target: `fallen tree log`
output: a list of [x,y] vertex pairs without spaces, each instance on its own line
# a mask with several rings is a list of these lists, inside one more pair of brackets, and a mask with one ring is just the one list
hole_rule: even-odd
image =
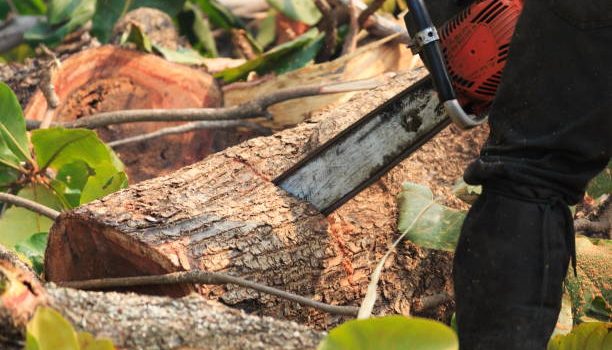
[[57,287],[51,283],[43,287],[34,274],[13,255],[0,246],[0,279],[3,283],[0,292],[0,349],[23,349],[26,324],[38,306],[47,305],[58,311],[79,331],[86,331],[98,337],[111,339],[116,347],[120,349],[236,349],[314,349],[324,335],[294,323],[248,315],[243,312],[229,308],[215,301],[209,301],[196,294],[179,299],[131,294],[89,292]]
[[[210,156],[201,162],[184,168],[170,175],[146,181],[60,216],[51,230],[46,257],[46,277],[53,282],[164,273],[195,269],[228,273],[332,304],[358,304],[365,293],[370,273],[395,236],[396,205],[395,198],[403,181],[409,180],[430,185],[436,194],[448,197],[446,203],[460,207],[459,201],[450,197],[448,188],[460,175],[466,163],[475,156],[486,131],[478,128],[465,137],[448,128],[420,152],[399,165],[382,179],[326,218],[308,204],[297,200],[272,184],[272,180],[317,146],[426,74],[423,68],[399,75],[375,90],[360,94],[341,106],[315,114],[311,121],[269,137],[257,138]],[[375,312],[409,314],[413,301],[432,295],[451,292],[450,277],[451,254],[425,251],[406,241],[388,263],[381,280],[381,296]],[[233,286],[181,286],[136,289],[141,292],[180,296],[196,291],[205,296],[255,313],[294,320],[323,328],[338,322],[340,318],[297,306],[292,303]],[[439,318],[448,318],[450,302],[425,314]]]

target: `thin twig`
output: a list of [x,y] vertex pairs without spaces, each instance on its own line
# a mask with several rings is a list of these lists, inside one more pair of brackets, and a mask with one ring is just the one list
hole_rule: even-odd
[[5,202],[20,207],[30,210],[36,213],[47,217],[53,220],[55,220],[61,213],[53,209],[32,201],[27,199],[10,194],[6,193],[0,193],[0,202]]
[[[379,37],[387,37],[391,35],[399,33],[399,36],[394,40],[407,45],[411,43],[411,39],[406,30],[403,26],[396,22],[383,16],[382,16],[375,13],[369,16],[370,20],[366,21],[364,29],[373,35]],[[354,0],[355,5],[359,11],[363,11],[368,7],[362,0]],[[346,6],[350,0],[338,0]]]
[[6,2],[9,8],[11,13],[15,16],[16,16],[20,13],[19,12],[13,1],[14,0],[6,0]]
[[[338,83],[313,85],[283,89],[265,96],[260,97],[236,106],[220,108],[157,109],[143,109],[116,111],[101,113],[86,117],[71,122],[53,123],[51,126],[69,128],[86,128],[93,129],[110,125],[139,122],[201,121],[205,120],[210,121],[246,119],[266,116],[266,110],[269,106],[292,99],[316,95],[340,93],[375,88],[380,83],[374,79],[367,79]],[[40,126],[41,122],[30,120],[26,122],[29,129],[34,129]]]
[[443,292],[443,293],[436,294],[428,296],[424,296],[415,302],[413,306],[413,311],[418,312],[423,312],[430,309],[437,307],[451,300],[452,300],[452,296],[447,293]]
[[354,52],[357,46],[357,40],[360,29],[358,22],[358,12],[354,2],[354,0],[349,0],[348,8],[349,16],[349,29],[345,39],[341,55],[343,56]]
[[15,16],[8,20],[2,23],[2,28],[0,28],[0,53],[4,53],[21,44],[24,40],[24,33],[45,19],[41,16],[27,16]]
[[359,29],[364,27],[366,22],[370,17],[373,14],[380,9],[383,4],[384,4],[385,0],[374,0],[369,4],[365,10],[361,12],[358,18]]
[[80,289],[99,289],[153,285],[162,285],[188,283],[220,285],[227,284],[233,284],[258,291],[267,294],[272,295],[333,314],[352,316],[357,315],[357,308],[350,306],[337,306],[315,301],[311,299],[237,277],[228,275],[221,273],[201,271],[187,271],[185,272],[178,272],[161,275],[128,277],[118,278],[96,279],[80,281],[63,282],[59,284],[64,287]]
[[128,144],[146,141],[152,139],[169,135],[180,134],[201,129],[220,128],[245,127],[256,130],[263,134],[268,135],[270,130],[255,123],[238,120],[230,120],[226,121],[204,121],[192,122],[178,126],[163,128],[153,132],[145,134],[130,137],[106,143],[112,148]]
[[322,29],[325,33],[325,37],[323,49],[321,51],[318,56],[318,61],[327,61],[331,58],[334,53],[336,48],[337,38],[337,21],[336,17],[333,12],[332,8],[326,0],[315,0],[315,3],[322,15],[321,25]]
[[40,45],[39,48],[49,59],[45,67],[41,70],[39,88],[46,100],[47,104],[47,109],[43,118],[40,128],[44,129],[49,127],[53,118],[55,110],[59,104],[59,99],[55,91],[55,88],[52,82],[53,75],[56,68],[60,67],[61,63],[55,54],[48,48],[44,45]]

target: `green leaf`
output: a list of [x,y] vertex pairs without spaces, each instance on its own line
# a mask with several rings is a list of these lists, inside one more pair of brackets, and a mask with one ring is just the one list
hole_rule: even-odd
[[320,34],[300,49],[290,54],[274,67],[274,71],[278,74],[282,74],[301,68],[314,61],[317,54],[323,45],[324,41],[324,33],[320,33]]
[[608,350],[609,348],[605,343],[606,337],[610,337],[612,327],[612,323],[594,322],[586,322],[580,324],[572,329],[571,333],[564,335],[558,335],[553,337],[549,342],[546,350]]
[[84,204],[112,193],[126,187],[128,183],[126,174],[122,171],[117,171],[113,166],[102,166],[95,169],[95,175],[90,177],[83,189],[80,199],[80,203]]
[[49,24],[54,25],[62,23],[70,17],[77,7],[81,2],[81,0],[51,0],[48,5],[47,18]]
[[482,192],[482,186],[469,185],[462,180],[464,179],[460,179],[453,188],[453,194],[463,201],[469,204],[473,204]]
[[16,96],[7,84],[0,82],[0,164],[15,167],[19,166],[19,161],[24,161],[30,158],[29,154],[28,141],[26,131],[25,121],[22,109]]
[[65,17],[63,24],[53,25],[47,22],[41,22],[29,30],[24,35],[24,39],[35,42],[44,42],[48,44],[58,44],[67,35],[82,26],[90,20],[94,14],[96,0],[80,0],[77,6]]
[[612,161],[610,161],[606,169],[605,169],[589,183],[586,191],[590,196],[594,198],[598,198],[605,194],[609,194],[612,193]]
[[184,0],[97,0],[93,21],[92,32],[102,43],[107,43],[110,39],[113,27],[118,20],[124,15],[131,10],[142,7],[146,7],[155,8],[167,13],[171,16],[175,16],[183,8]]
[[276,38],[276,22],[277,16],[275,10],[269,10],[267,17],[260,22],[257,34],[255,38],[260,47],[265,48],[274,42]]
[[230,11],[225,7],[214,0],[196,0],[196,2],[212,23],[214,25],[220,28],[227,30],[235,28],[245,29],[244,23]]
[[399,196],[399,214],[398,229],[401,233],[407,230],[414,219],[425,207],[430,206],[408,233],[406,237],[416,244],[426,248],[453,251],[456,245],[465,215],[463,212],[454,210],[434,202],[433,194],[427,187],[420,185],[407,182],[403,184],[403,189]]
[[266,0],[270,5],[291,19],[302,22],[309,25],[314,25],[320,20],[322,15],[312,0]]
[[419,318],[409,318],[402,316],[388,316],[386,317],[349,321],[331,330],[329,334],[318,347],[318,350],[368,350],[391,349],[430,350],[458,350],[458,340],[452,329],[437,321]]
[[135,44],[137,49],[144,52],[149,53],[153,53],[153,47],[150,39],[144,32],[140,26],[134,23],[130,23],[128,27],[130,28],[124,32],[121,38],[120,42],[121,46],[127,43],[131,43]]
[[[13,2],[18,11],[20,15],[40,15],[45,14],[47,8],[45,4],[44,0],[13,0]],[[5,18],[11,10],[6,0],[0,0],[0,18]]]
[[[26,330],[28,337],[36,340],[37,345],[34,349],[43,350],[79,350],[79,346],[76,333],[70,323],[56,311],[46,306],[39,306],[36,311],[32,319],[28,322]],[[26,350],[31,350],[30,341],[26,345]]]
[[19,243],[15,246],[15,250],[25,255],[31,262],[34,269],[37,273],[42,274],[43,270],[45,249],[46,249],[48,237],[48,232],[40,232],[42,233],[37,233],[31,236],[26,240]]
[[218,55],[216,44],[208,18],[205,16],[200,8],[190,2],[187,2],[184,7],[184,11],[179,14],[178,19],[181,33],[187,37],[194,48],[209,57],[217,57]]
[[92,334],[85,332],[77,332],[77,336],[80,347],[81,350],[114,350],[115,348],[110,340],[104,339],[95,339]]
[[215,74],[215,77],[222,79],[226,82],[233,82],[247,76],[251,71],[255,71],[260,74],[266,73],[274,69],[277,64],[289,56],[288,55],[299,50],[319,37],[319,32],[315,27],[300,36],[293,40],[278,46],[263,54],[253,59],[246,62],[240,66],[227,69]]
[[153,45],[154,50],[162,56],[167,60],[171,62],[192,65],[204,64],[205,62],[204,58],[196,51],[191,49],[182,48],[177,50],[173,50],[162,47],[157,45]]
[[78,160],[71,163],[66,164],[59,169],[54,181],[53,186],[56,191],[64,196],[65,201],[69,204],[70,208],[74,208],[80,205],[80,200],[82,191],[89,177],[95,175],[95,170],[88,165],[85,161]]
[[[51,219],[37,214],[27,209],[13,206],[6,210],[0,218],[0,243],[8,248],[14,248],[15,245],[30,238],[33,234],[41,232],[48,232],[53,222]],[[29,199],[56,210],[61,210],[62,206],[56,195],[51,191],[42,185],[38,184],[30,184],[19,191],[18,196],[24,198]]]
[[79,160],[87,163],[91,168],[95,168],[100,165],[105,165],[109,163],[116,167],[118,172],[123,170],[123,166],[114,153],[106,144],[99,139],[93,130],[81,129],[48,128],[50,129],[34,130],[31,137],[36,156],[36,160],[40,168],[48,167],[59,169],[65,165]]

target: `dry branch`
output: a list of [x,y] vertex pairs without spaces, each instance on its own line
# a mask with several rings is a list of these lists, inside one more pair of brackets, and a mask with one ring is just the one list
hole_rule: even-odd
[[337,19],[333,12],[332,8],[329,3],[325,0],[315,0],[315,4],[321,13],[322,15],[321,24],[321,28],[325,33],[325,38],[323,48],[317,57],[319,61],[327,61],[331,58],[334,53],[336,48],[337,36]]
[[47,217],[54,220],[60,215],[60,212],[30,200],[10,194],[0,192],[0,202],[10,203],[11,204],[20,207],[25,208],[39,214]]
[[240,278],[219,273],[199,271],[187,271],[154,276],[141,276],[117,278],[98,279],[92,280],[65,282],[61,283],[62,286],[79,289],[106,289],[156,285],[179,284],[187,283],[196,284],[207,284],[214,285],[233,284],[267,294],[272,295],[326,312],[333,314],[349,316],[353,316],[357,315],[357,308],[353,307],[336,306],[318,302],[301,296]]
[[370,17],[373,14],[380,9],[380,7],[384,4],[385,0],[374,0],[367,6],[365,10],[362,11],[359,15],[358,20],[359,28],[363,28],[366,22]]
[[[93,129],[113,125],[141,122],[197,121],[218,121],[255,118],[267,115],[266,109],[270,106],[288,100],[317,95],[341,93],[351,91],[372,89],[378,85],[377,80],[362,80],[357,81],[306,86],[284,89],[268,95],[260,97],[237,106],[218,108],[194,108],[172,109],[137,109],[100,113],[71,122],[57,123],[51,124],[56,127],[73,128],[84,128]],[[27,125],[36,126],[36,122],[30,121]]]

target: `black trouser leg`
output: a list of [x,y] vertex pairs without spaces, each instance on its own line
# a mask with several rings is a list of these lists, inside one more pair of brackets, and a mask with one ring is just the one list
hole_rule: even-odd
[[461,350],[544,350],[554,328],[560,308],[563,281],[566,273],[570,255],[566,240],[571,220],[563,203],[540,201],[526,201],[486,189],[470,211],[463,227],[454,262],[454,279],[457,304],[457,320]]

